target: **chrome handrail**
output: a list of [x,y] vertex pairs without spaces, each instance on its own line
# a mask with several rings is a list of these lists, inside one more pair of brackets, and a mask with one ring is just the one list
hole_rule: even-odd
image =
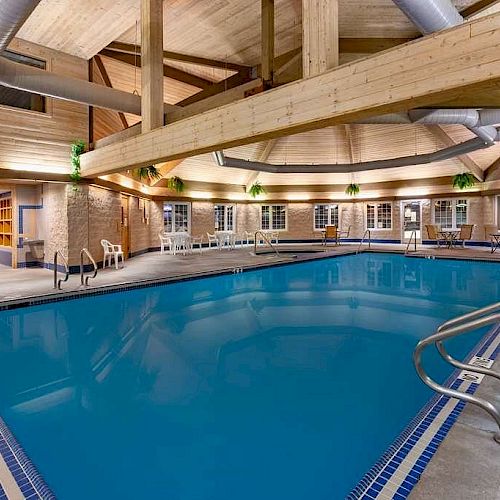
[[[62,253],[58,249],[54,254],[54,277],[53,275],[54,284],[53,288],[56,289],[61,290],[61,283],[68,281],[69,277],[69,268],[68,263],[66,259]],[[57,279],[58,273],[58,256],[60,256],[63,262],[65,269],[65,275],[64,279]]]
[[258,244],[257,235],[259,234],[261,235],[263,240],[269,245],[276,254],[278,256],[280,256],[278,249],[275,247],[263,231],[256,231],[254,234],[254,255],[257,255],[257,242]]
[[414,250],[412,251],[416,252],[417,250],[417,231],[415,230],[413,230],[405,250],[405,254],[407,254],[410,252],[409,248],[413,238],[414,240]]
[[[83,248],[80,252],[80,273],[81,285],[88,286],[89,279],[94,279],[97,275],[98,268],[96,263],[94,259],[87,248]],[[83,264],[85,254],[92,264],[94,269],[93,275],[84,277],[84,264]]]
[[415,348],[413,359],[417,373],[424,383],[438,393],[474,404],[482,408],[490,414],[496,422],[499,429],[493,438],[500,444],[500,411],[488,400],[446,387],[436,382],[427,375],[422,365],[421,354],[428,345],[435,344],[442,357],[451,364],[460,369],[495,377],[500,378],[498,373],[487,368],[459,362],[449,355],[442,344],[444,340],[466,333],[491,324],[500,322],[500,303],[494,304],[443,323],[434,334],[420,341]]
[[360,242],[357,249],[356,254],[358,254],[360,250],[362,245],[364,242],[366,238],[366,235],[368,235],[368,247],[370,250],[371,246],[371,231],[370,229],[366,229]]

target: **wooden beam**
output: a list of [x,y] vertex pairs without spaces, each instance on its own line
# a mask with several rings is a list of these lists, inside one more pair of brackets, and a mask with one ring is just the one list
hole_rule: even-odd
[[[94,141],[94,107],[89,105],[88,112],[88,144],[92,144]],[[94,83],[94,61],[92,57],[88,62],[88,78],[89,82]]]
[[200,154],[338,124],[342,124],[381,114],[428,106],[451,98],[463,90],[483,89],[500,82],[500,13],[478,19],[423,38],[406,45],[339,67],[317,76],[291,83],[168,125],[162,128],[104,148],[89,152],[81,156],[83,176],[92,176]]
[[[262,162],[266,162],[271,154],[276,144],[277,139],[270,139],[266,144],[264,149],[259,157],[258,161]],[[262,172],[251,172],[248,177],[245,183],[245,192],[248,192],[250,188],[258,179],[261,173]]]
[[274,0],[261,0],[261,51],[262,77],[265,86],[271,86],[272,84],[274,72],[274,41],[275,37],[274,4]]
[[469,18],[499,3],[500,3],[500,0],[479,0],[474,3],[468,7],[464,8],[460,13],[464,18]]
[[303,49],[303,77],[305,78],[323,73],[329,69],[338,66],[339,60],[338,4],[338,0],[302,0]]
[[[103,62],[101,58],[97,54],[93,59],[95,62],[101,76],[106,86],[112,88],[112,84]],[[123,112],[117,112],[124,129],[128,128],[128,122]]]
[[339,38],[339,53],[353,53],[370,54],[379,52],[390,49],[411,41],[415,38]]
[[349,156],[350,160],[351,163],[355,163],[357,160],[356,158],[354,145],[351,131],[351,127],[354,127],[355,125],[344,124],[344,132],[348,147]]
[[[472,159],[467,153],[463,155],[457,157],[457,158],[467,170],[475,176],[480,182],[484,182],[484,173],[482,169]],[[427,126],[432,133],[444,146],[449,147],[453,146],[457,144],[449,135],[442,126],[438,125]]]
[[[182,82],[201,89],[205,89],[212,86],[213,82],[176,68],[167,65],[163,65],[163,76],[169,78]],[[130,54],[104,49],[98,54],[133,66],[136,65],[140,68],[142,67],[142,63],[141,56],[137,56]]]
[[174,160],[166,162],[156,165],[157,168],[162,177],[159,179],[155,179],[151,181],[151,186],[155,186],[156,185],[166,176],[174,169],[184,161],[184,159],[176,159],[178,160]]
[[484,175],[486,181],[489,181],[500,180],[500,158],[496,160],[485,170]]
[[[202,66],[224,69],[226,70],[240,72],[248,72],[250,68],[244,65],[223,61],[184,54],[163,50],[163,58],[165,59],[184,62],[191,64]],[[114,51],[122,52],[134,55],[137,50],[140,54],[140,48],[133,45],[120,42],[112,42],[105,48]]]

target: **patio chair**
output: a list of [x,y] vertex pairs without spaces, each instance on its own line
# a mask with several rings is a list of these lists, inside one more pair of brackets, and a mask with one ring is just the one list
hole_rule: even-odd
[[334,240],[335,245],[338,245],[339,241],[339,233],[338,229],[336,225],[326,225],[323,237],[323,243],[326,247],[328,240]]
[[111,268],[113,258],[115,262],[115,268],[118,269],[119,267],[119,259],[121,258],[123,266],[124,260],[124,256],[121,245],[117,244],[116,245],[109,242],[108,240],[102,239],[101,242],[104,251],[103,270],[107,265]]
[[351,226],[349,225],[346,230],[340,229],[338,232],[339,240],[341,239],[345,239],[349,238]]
[[209,249],[212,248],[212,243],[214,243],[216,247],[221,248],[219,242],[219,240],[216,234],[211,234],[207,232],[208,242],[208,247]]
[[200,237],[191,237],[190,240],[190,244],[191,252],[195,251],[194,250],[195,245],[197,245],[199,250],[199,254],[203,252],[203,236],[198,236]]
[[490,236],[491,234],[495,234],[499,232],[497,225],[485,225],[484,228],[484,240],[486,241],[490,241]]
[[165,254],[165,249],[168,249],[169,253],[172,249],[172,241],[171,237],[164,234],[164,233],[160,232],[159,234],[160,244],[160,250],[161,254]]
[[432,224],[426,224],[425,226],[427,234],[428,239],[435,242],[436,243],[439,248],[443,242],[446,246],[447,242],[444,238],[440,236],[440,231],[439,231],[437,226]]
[[459,235],[456,239],[455,242],[460,242],[462,243],[462,247],[465,248],[465,242],[472,239],[472,234],[474,226],[473,224],[465,224],[461,226]]
[[252,244],[249,242],[252,242],[253,244],[254,238],[254,232],[244,230],[244,239],[246,239],[246,244],[248,245]]

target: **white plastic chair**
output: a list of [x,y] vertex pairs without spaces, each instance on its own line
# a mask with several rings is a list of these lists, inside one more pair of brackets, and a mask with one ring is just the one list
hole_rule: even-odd
[[162,254],[166,253],[165,252],[167,248],[169,252],[172,250],[172,242],[171,237],[163,233],[159,233],[160,245],[161,250],[160,248],[161,255]]
[[219,239],[216,234],[211,234],[207,232],[208,242],[208,246],[209,250],[212,246],[212,243],[214,243],[216,247],[221,248],[219,243]]
[[101,240],[101,244],[104,250],[103,269],[107,266],[111,267],[113,258],[115,262],[115,268],[118,269],[119,267],[119,260],[121,257],[122,263],[122,267],[124,263],[124,256],[121,245],[116,245],[111,243],[106,239]]
[[[247,246],[251,244],[250,242],[252,242],[253,244],[254,238],[254,232],[246,231],[244,231],[244,239],[246,239],[246,244]],[[243,241],[243,238],[242,239]]]
[[195,251],[194,250],[194,246],[197,245],[199,250],[199,254],[203,252],[203,236],[199,236],[201,237],[191,237],[190,240],[190,244],[191,252]]

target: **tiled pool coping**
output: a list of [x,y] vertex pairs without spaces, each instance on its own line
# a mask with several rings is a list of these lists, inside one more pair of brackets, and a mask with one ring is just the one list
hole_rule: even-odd
[[[441,443],[464,407],[466,403],[444,396],[436,395],[429,401],[347,497],[348,500],[405,500],[408,496]],[[339,254],[322,253],[298,255],[287,260],[244,266],[240,268],[229,268],[184,275],[95,287],[83,290],[32,297],[0,303],[0,311],[14,309],[79,298],[142,288],[161,286],[165,284],[205,278],[316,260],[353,255],[356,251]],[[52,500],[56,498],[1,418],[0,419],[0,455],[3,459],[25,499],[34,500]],[[475,356],[487,357],[494,362],[500,350],[500,324],[489,332],[469,355],[468,360]],[[480,384],[459,379],[461,371],[456,369],[447,382],[447,386],[473,394]],[[9,499],[0,481],[0,500]],[[403,253],[400,251],[387,251],[373,250],[374,253]],[[416,258],[430,258],[426,256],[412,255]]]

